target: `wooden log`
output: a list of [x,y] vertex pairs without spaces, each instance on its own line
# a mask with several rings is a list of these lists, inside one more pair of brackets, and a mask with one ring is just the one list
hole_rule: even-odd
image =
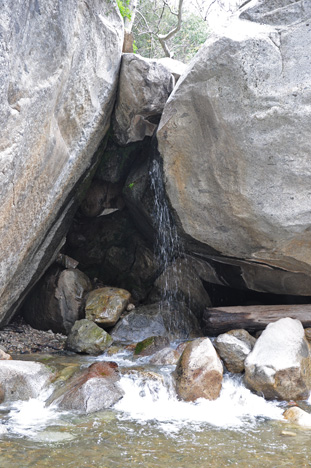
[[207,308],[203,315],[203,330],[206,335],[216,336],[227,331],[238,328],[243,328],[250,332],[254,332],[259,330],[263,330],[269,323],[277,321],[281,318],[288,317],[300,320],[304,328],[311,327],[311,304],[287,305],[259,305],[249,306],[223,307]]

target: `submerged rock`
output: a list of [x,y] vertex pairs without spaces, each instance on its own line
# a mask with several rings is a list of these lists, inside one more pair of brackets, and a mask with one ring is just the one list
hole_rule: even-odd
[[[197,250],[208,253],[214,248],[213,265],[215,256],[221,263],[219,278],[235,287],[238,276],[241,286],[258,291],[286,294],[309,295],[311,280],[311,256],[309,227],[311,223],[310,197],[311,75],[311,63],[305,51],[311,48],[310,20],[311,11],[309,2],[253,0],[240,9],[225,26],[209,37],[176,85],[164,109],[157,134],[159,150],[163,158],[167,194],[188,243],[198,245]],[[235,274],[227,275],[235,264]]]
[[75,410],[79,412],[87,414],[109,408],[123,397],[123,393],[118,384],[119,376],[117,363],[111,362],[98,362],[93,364],[83,371],[73,376],[73,378],[62,387],[55,392],[49,400],[49,403],[56,403],[61,409],[68,410]]
[[187,401],[193,401],[199,398],[204,398],[209,400],[213,400],[219,397],[222,384],[223,372],[223,367],[214,347],[208,338],[200,338],[191,342],[187,345],[178,362],[174,373],[175,377],[177,394],[180,399]]
[[274,323],[269,324],[258,339],[252,351],[245,360],[245,382],[248,387],[270,399],[293,400],[308,398],[311,388],[311,361],[309,345],[305,337],[304,330],[300,321],[289,318],[283,318]]
[[4,396],[4,401],[27,400],[31,398],[37,398],[43,389],[43,388],[47,386],[51,380],[52,374],[48,367],[41,363],[29,361],[9,360],[4,361],[0,360],[0,385],[2,388]]
[[51,267],[41,279],[28,297],[23,307],[23,315],[26,321],[33,327],[40,330],[51,330],[56,333],[68,334],[76,321],[84,317],[85,296],[92,288],[90,280],[84,273],[77,269],[71,269],[62,270],[59,268]]
[[111,327],[117,322],[123,312],[125,311],[130,299],[131,295],[129,292],[123,289],[110,287],[106,287],[94,290],[89,293],[86,300],[85,311],[86,318],[105,327]]
[[65,345],[68,350],[80,353],[92,354],[97,355],[102,353],[110,346],[113,341],[112,337],[106,332],[93,322],[87,319],[83,319],[76,322],[72,328],[70,333],[67,338],[66,345]]
[[165,336],[171,339],[184,339],[197,337],[201,335],[201,331],[197,319],[187,307],[181,303],[177,305],[164,303],[158,303],[138,307],[120,320],[112,330],[111,335],[115,341],[125,342],[129,343],[138,342],[154,335]]

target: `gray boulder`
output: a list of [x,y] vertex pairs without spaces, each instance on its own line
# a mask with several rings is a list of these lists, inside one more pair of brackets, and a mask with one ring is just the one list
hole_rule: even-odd
[[189,309],[183,304],[176,305],[164,303],[157,303],[138,307],[120,320],[112,330],[111,335],[115,341],[131,343],[142,341],[152,336],[166,336],[171,339],[184,339],[197,337],[201,335],[201,331],[197,319]]
[[193,401],[199,398],[204,398],[209,400],[213,400],[219,397],[222,384],[223,372],[223,367],[214,347],[208,338],[200,338],[189,343],[186,347],[177,363],[176,369],[174,373],[176,384],[177,395],[183,400],[188,401]]
[[[232,330],[230,334],[230,332],[219,335],[216,339],[214,345],[217,350],[219,355],[223,361],[229,371],[235,373],[240,373],[244,371],[244,362],[246,358],[253,348],[256,341],[256,339],[249,335],[247,331],[243,330]],[[245,334],[241,333],[245,331]]]
[[51,330],[56,333],[68,334],[76,321],[84,317],[85,296],[92,288],[91,282],[87,276],[78,269],[69,269],[63,270],[53,267],[47,271],[34,288],[23,306],[23,314],[26,321],[34,328],[42,330]]
[[2,227],[0,237],[1,249],[5,254],[1,260],[0,279],[0,323],[7,323],[23,299],[28,289],[36,282],[56,256],[78,203],[81,189],[76,188],[77,182],[87,182],[86,175],[95,163],[94,152],[108,129],[114,101],[119,69],[123,36],[123,23],[116,4],[109,0],[81,2],[77,0],[57,3],[53,0],[17,3],[13,0],[8,0],[1,5],[1,20],[0,32],[2,45],[0,53],[0,123],[1,127],[0,146],[0,214]]
[[294,400],[299,399],[306,399],[309,395],[311,388],[311,363],[310,348],[308,342],[305,337],[304,330],[300,321],[289,318],[284,318],[268,325],[258,339],[252,351],[245,360],[245,382],[248,387],[270,399]]
[[[210,36],[174,89],[165,107],[157,134],[160,152],[163,158],[167,193],[182,229],[187,237],[225,256],[223,263],[240,265],[232,257],[247,261],[241,265],[240,274],[246,285],[254,290],[305,295],[310,294],[311,264],[309,227],[311,222],[310,201],[310,154],[311,120],[310,110],[311,92],[311,64],[306,52],[311,46],[311,8],[308,2],[253,0],[235,15],[225,28]],[[267,274],[274,279],[268,281]]]
[[65,345],[68,350],[80,353],[84,353],[88,354],[97,355],[102,353],[112,344],[113,340],[110,335],[93,322],[86,319],[76,321],[69,334]]
[[152,136],[156,129],[157,125],[165,104],[173,88],[174,83],[174,79],[171,73],[161,64],[154,60],[144,58],[136,54],[124,54],[122,58],[118,96],[113,118],[113,125],[114,137],[119,144],[125,145],[131,142],[143,140],[147,136]]
[[0,362],[0,381],[1,393],[4,392],[4,401],[27,400],[31,398],[37,398],[42,390],[50,383],[52,376],[51,371],[43,364],[36,362],[29,361],[9,360],[1,361]]
[[61,409],[68,410],[74,410],[78,412],[87,414],[109,408],[123,397],[123,393],[118,383],[119,378],[118,367],[116,363],[112,362],[98,362],[93,364],[86,369],[76,374],[63,386],[56,390],[50,398],[48,403],[56,403]]

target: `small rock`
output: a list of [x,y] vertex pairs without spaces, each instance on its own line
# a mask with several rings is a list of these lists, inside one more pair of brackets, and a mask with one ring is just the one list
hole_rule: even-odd
[[113,326],[118,320],[127,307],[131,294],[127,291],[123,289],[110,287],[105,287],[91,291],[88,295],[86,301],[85,311],[87,319],[107,327]]
[[210,400],[215,400],[219,396],[221,388],[223,375],[223,366],[209,338],[199,338],[189,343],[185,349],[178,362],[174,373],[175,377],[177,394],[182,400],[189,401],[193,401],[199,398],[204,398]]
[[244,362],[246,358],[252,349],[249,344],[242,341],[232,334],[225,333],[218,336],[215,341],[214,344],[221,358],[224,362],[229,372],[236,373],[240,373],[244,371]]
[[103,353],[110,345],[113,341],[110,335],[93,322],[86,319],[83,319],[76,322],[71,331],[67,339],[66,344],[66,349],[76,352],[80,353],[93,354],[95,355]]
[[10,360],[12,359],[11,355],[5,352],[4,350],[0,349],[0,360]]
[[134,355],[147,356],[149,356],[169,345],[169,340],[167,337],[157,336],[151,336],[142,341],[138,343],[137,344],[134,351]]
[[288,420],[289,422],[303,427],[310,428],[311,428],[311,414],[308,413],[297,406],[293,407],[291,407],[285,410],[283,414],[284,418]]

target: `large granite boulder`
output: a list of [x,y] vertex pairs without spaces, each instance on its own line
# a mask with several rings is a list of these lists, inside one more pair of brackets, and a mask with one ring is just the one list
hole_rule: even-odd
[[183,76],[179,80],[164,109],[157,134],[160,152],[163,158],[167,193],[183,232],[199,245],[212,247],[220,255],[228,257],[222,263],[240,266],[238,274],[249,288],[261,291],[303,295],[309,295],[311,286],[310,211],[311,63],[306,52],[311,46],[311,5],[307,2],[255,0],[249,2],[230,20],[226,27],[211,35]]
[[120,61],[123,36],[123,23],[116,4],[110,0],[81,2],[77,0],[33,2],[8,0],[1,5],[1,11],[0,90],[1,115],[0,158],[0,223],[2,227],[0,237],[2,256],[0,274],[0,323],[7,323],[22,300],[26,291],[40,276],[52,261],[62,242],[79,196],[76,184],[82,182],[95,161],[93,155],[108,128],[114,101]]
[[269,399],[294,400],[308,398],[311,388],[311,364],[310,347],[305,337],[304,330],[300,321],[289,318],[284,318],[268,325],[257,341],[252,351],[247,357],[245,361],[245,383],[250,388]]
[[177,394],[180,399],[187,401],[193,401],[199,398],[204,398],[210,400],[215,400],[219,395],[221,390],[223,374],[223,366],[209,338],[200,338],[191,342],[187,345],[178,362],[174,373],[175,377]]
[[119,87],[117,101],[114,113],[113,122],[114,137],[119,144],[125,145],[131,142],[143,140],[147,136],[152,136],[155,131],[165,104],[173,88],[174,82],[173,76],[165,66],[155,60],[144,58],[136,54],[124,54],[122,58]]
[[76,321],[84,317],[85,296],[92,288],[91,282],[87,276],[79,270],[71,268],[63,270],[53,265],[45,274],[36,285],[26,300],[22,309],[25,320],[34,328],[41,330],[51,330],[56,333],[68,334]]

